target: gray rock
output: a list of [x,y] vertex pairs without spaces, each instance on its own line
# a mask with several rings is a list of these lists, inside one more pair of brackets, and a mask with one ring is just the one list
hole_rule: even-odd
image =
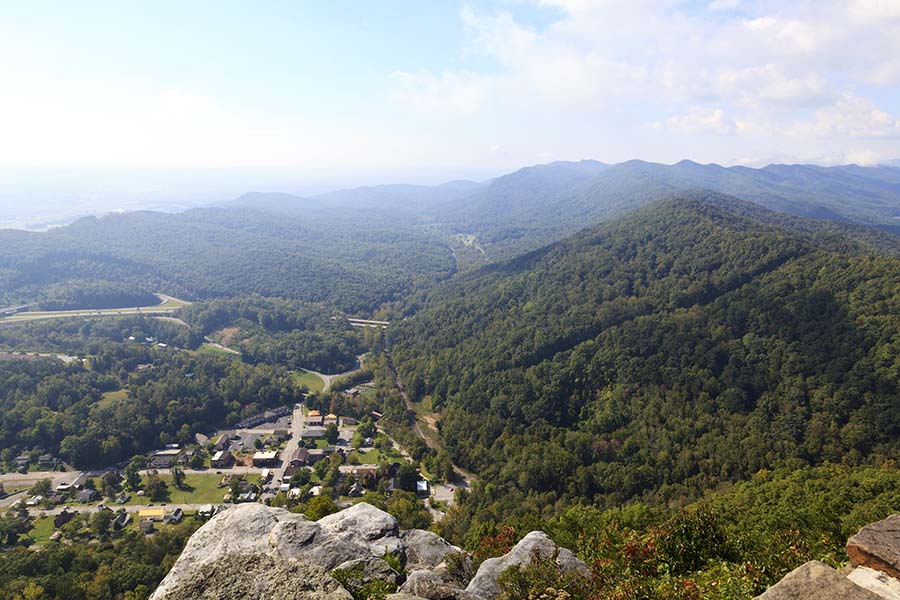
[[451,585],[440,575],[434,571],[426,570],[415,570],[409,574],[405,583],[401,587],[399,591],[403,593],[408,593],[429,600],[454,600],[459,589]]
[[245,555],[230,554],[208,562],[194,572],[194,576],[180,580],[165,593],[165,600],[244,600],[253,599],[278,600],[352,600],[352,595],[347,591],[323,569],[314,565],[298,563],[260,554]]
[[398,537],[399,533],[397,521],[393,516],[365,502],[361,502],[339,512],[324,517],[317,522],[321,530],[329,534],[349,533],[356,537],[360,537],[368,541],[380,540],[386,537]]
[[900,579],[900,515],[893,515],[881,521],[866,526],[848,540],[846,550],[854,566],[863,566],[880,571],[894,578]]
[[576,557],[568,550],[557,545],[544,533],[540,531],[534,531],[525,536],[511,551],[502,557],[489,559],[483,562],[474,577],[465,590],[468,594],[488,600],[495,598],[500,594],[501,590],[498,581],[501,575],[511,566],[531,564],[535,557],[549,558],[555,555],[558,566],[565,572],[573,572],[589,578],[590,571],[585,563]]
[[789,573],[778,583],[759,596],[755,600],[881,600],[880,597],[858,586],[850,581],[835,569],[819,561],[809,561]]
[[427,600],[417,596],[402,592],[397,592],[399,593],[390,594],[385,597],[385,600]]
[[353,585],[360,586],[375,580],[381,580],[392,584],[396,586],[400,583],[401,575],[394,570],[386,561],[380,558],[367,558],[363,559],[357,559],[345,562],[337,566],[335,570],[353,571],[358,569],[360,573],[358,577],[354,578]]
[[[186,580],[196,579],[201,568],[223,556],[240,555],[264,555],[287,561],[320,567],[327,572],[348,561],[380,558],[389,552],[402,553],[403,549],[396,520],[389,514],[365,503],[361,503],[316,522],[307,521],[303,515],[254,503],[247,503],[231,508],[213,518],[193,535],[173,568],[151,597],[151,600],[168,600],[168,593]],[[244,600],[260,597],[250,594]]]
[[406,557],[406,569],[412,571],[422,569],[434,569],[443,562],[449,554],[462,553],[461,549],[449,543],[435,533],[418,529],[414,529],[402,532],[401,539],[405,545]]
[[282,509],[272,509],[256,503],[236,505],[218,514],[192,535],[181,555],[169,573],[151,597],[151,600],[160,600],[168,597],[169,590],[182,581],[196,576],[203,566],[225,556],[240,555],[265,554],[269,548],[269,533],[280,520],[306,520],[302,515],[296,515]]

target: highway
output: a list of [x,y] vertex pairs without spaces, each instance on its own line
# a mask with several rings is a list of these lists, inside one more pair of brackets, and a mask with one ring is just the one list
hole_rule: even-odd
[[163,294],[155,294],[160,300],[160,304],[149,306],[124,308],[89,310],[37,311],[20,312],[6,317],[0,317],[0,325],[26,322],[30,321],[63,318],[92,318],[108,316],[113,316],[170,314],[191,303]]

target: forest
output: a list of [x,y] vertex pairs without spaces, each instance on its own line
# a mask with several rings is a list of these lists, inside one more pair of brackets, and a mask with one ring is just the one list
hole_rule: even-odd
[[851,238],[819,244],[816,239],[693,200],[676,200],[656,205],[541,250],[473,272],[410,301],[410,318],[389,330],[388,346],[412,396],[428,400],[441,412],[441,437],[455,462],[478,473],[482,481],[461,508],[474,525],[533,513],[550,519],[572,503],[587,502],[602,509],[638,499],[654,505],[680,505],[701,497],[703,492],[787,464],[871,464],[898,459],[900,418],[894,410],[900,379],[896,357],[899,260]]
[[133,343],[102,346],[90,360],[89,368],[78,364],[65,365],[53,359],[21,359],[0,361],[0,457],[6,463],[19,453],[50,452],[79,468],[108,466],[171,443],[187,443],[193,440],[194,433],[208,431],[264,410],[300,401],[302,391],[283,367],[268,365],[249,365],[224,355],[186,353]]

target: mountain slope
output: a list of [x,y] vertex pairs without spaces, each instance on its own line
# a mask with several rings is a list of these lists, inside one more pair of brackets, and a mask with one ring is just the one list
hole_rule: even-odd
[[771,165],[762,169],[699,164],[689,161],[667,165],[634,160],[610,166],[597,163],[581,170],[572,167],[583,163],[559,163],[526,169],[500,179],[460,201],[453,211],[442,215],[448,226],[457,231],[476,234],[490,259],[501,260],[545,245],[588,226],[616,217],[650,203],[678,194],[703,190],[736,196],[767,208],[799,216],[892,228],[900,210],[900,169],[886,167],[864,168],[855,166],[825,167],[802,165]]
[[891,408],[900,389],[900,368],[894,358],[900,339],[893,316],[900,311],[900,259],[872,256],[867,247],[847,238],[837,245],[739,215],[708,203],[677,199],[647,207],[637,213],[508,262],[491,265],[434,289],[420,311],[390,331],[391,352],[410,392],[442,411],[442,437],[455,459],[494,483],[474,493],[470,510],[540,511],[557,501],[586,500],[608,505],[639,496],[677,501],[788,460],[854,462],[897,455],[900,418]]
[[312,301],[328,301],[348,311],[371,310],[422,283],[451,274],[454,263],[444,240],[408,222],[349,211],[278,211],[231,207],[192,210],[179,214],[144,212],[83,219],[69,226],[42,233],[0,231],[0,304],[52,297],[62,289],[105,281],[128,289],[159,291],[189,298],[228,296],[250,293]]

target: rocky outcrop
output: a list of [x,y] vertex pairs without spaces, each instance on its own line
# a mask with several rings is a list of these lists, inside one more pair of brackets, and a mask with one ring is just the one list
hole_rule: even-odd
[[217,515],[194,534],[170,572],[152,596],[150,600],[235,600],[326,599],[342,600],[352,598],[349,591],[375,585],[379,589],[398,590],[390,598],[397,600],[490,600],[499,594],[498,579],[505,569],[518,564],[528,564],[537,556],[553,558],[563,569],[587,574],[587,567],[567,550],[558,547],[542,532],[532,532],[503,557],[486,560],[472,579],[472,557],[430,531],[414,530],[401,531],[394,517],[366,503],[360,503],[315,522],[308,521],[303,515],[254,503],[235,506]]
[[758,597],[757,600],[881,600],[878,596],[848,580],[843,574],[831,567],[819,561],[809,561],[788,574],[777,584]]
[[179,579],[168,586],[164,596],[168,600],[217,600],[235,598],[264,598],[268,600],[352,600],[352,595],[345,589],[324,569],[313,565],[281,560],[271,556],[260,554],[245,555],[233,554],[220,557],[201,566],[188,577]]
[[846,550],[854,566],[864,566],[884,573],[896,579],[900,579],[900,515],[893,515],[883,520],[866,526],[848,540]]
[[794,570],[755,600],[900,600],[900,515],[894,515],[883,520],[864,527],[848,540],[846,549],[851,561],[851,567],[840,571],[818,561],[810,561]]
[[482,563],[474,577],[465,590],[470,596],[487,600],[497,597],[501,591],[499,584],[500,576],[510,567],[514,565],[529,565],[537,558],[554,558],[557,564],[563,572],[572,572],[590,576],[590,571],[585,563],[578,559],[568,550],[557,545],[544,532],[536,531],[528,534],[508,553],[501,557],[486,560]]

